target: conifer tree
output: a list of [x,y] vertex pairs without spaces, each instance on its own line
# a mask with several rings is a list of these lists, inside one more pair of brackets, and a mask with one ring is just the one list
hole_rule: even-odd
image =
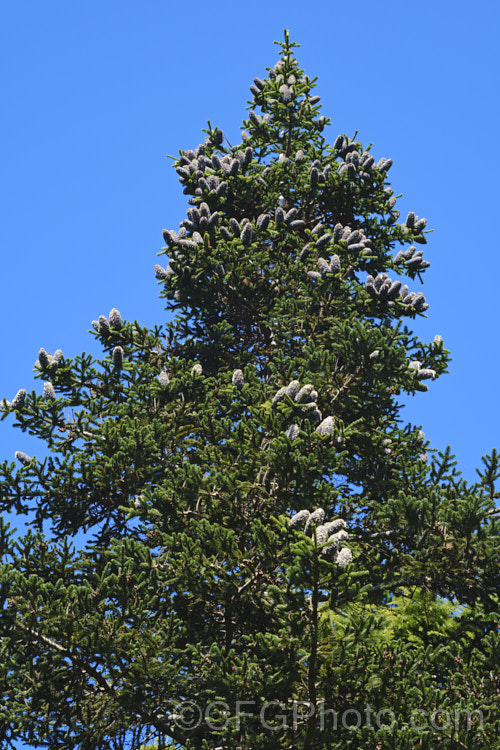
[[[453,456],[432,451],[420,427],[405,423],[399,394],[421,397],[448,368],[449,355],[439,334],[428,344],[414,334],[411,324],[429,308],[420,286],[429,263],[425,257],[426,220],[410,212],[401,223],[388,173],[393,162],[343,134],[327,142],[329,120],[321,114],[315,83],[300,67],[286,32],[278,63],[251,85],[252,99],[239,144],[231,146],[221,129],[209,125],[203,143],[180,153],[174,164],[189,205],[177,231],[164,230],[166,262],[154,268],[171,319],[152,330],[122,319],[116,308],[92,324],[104,354],[98,362],[86,354],[72,358],[40,349],[35,367],[44,392],[21,390],[2,406],[2,417],[12,414],[21,430],[43,439],[50,455],[40,459],[19,452],[0,466],[1,507],[31,517],[31,530],[20,540],[2,523],[0,737],[5,749],[20,739],[39,747],[97,749],[178,747],[187,750],[452,748],[495,747],[498,735],[498,496],[499,458],[493,450],[473,485],[462,480]],[[72,538],[83,531],[89,540],[77,550]]]

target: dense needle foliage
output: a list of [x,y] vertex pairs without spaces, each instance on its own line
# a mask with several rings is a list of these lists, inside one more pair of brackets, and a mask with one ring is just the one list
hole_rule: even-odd
[[[92,324],[104,351],[102,360],[39,352],[35,376],[44,382],[43,393],[19,391],[12,401],[2,401],[2,416],[13,415],[19,428],[42,439],[45,459],[18,454],[0,467],[1,508],[29,515],[33,529],[22,539],[14,539],[6,523],[0,528],[1,578],[0,738],[5,749],[21,738],[37,747],[95,749],[175,746],[187,750],[339,749],[494,748],[498,737],[499,663],[498,613],[499,551],[495,485],[500,469],[496,451],[486,458],[474,486],[463,481],[450,454],[433,453],[420,427],[405,423],[398,396],[425,391],[447,368],[449,358],[440,336],[425,344],[412,331],[412,322],[429,308],[420,286],[425,272],[426,221],[411,212],[402,223],[388,178],[392,160],[376,157],[357,140],[340,134],[329,145],[314,82],[300,69],[286,33],[277,64],[251,85],[253,100],[237,146],[209,125],[205,141],[174,161],[190,206],[177,231],[164,230],[166,262],[155,270],[171,322],[152,331],[122,319],[117,309]],[[88,541],[76,548],[71,539],[83,531]]]

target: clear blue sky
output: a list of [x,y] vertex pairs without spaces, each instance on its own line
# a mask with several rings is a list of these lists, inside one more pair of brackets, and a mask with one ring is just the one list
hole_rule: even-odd
[[[432,264],[423,289],[431,306],[418,332],[429,341],[439,332],[453,355],[451,373],[414,398],[407,409],[408,419],[421,425],[435,447],[453,446],[464,474],[471,479],[482,454],[500,445],[498,372],[500,367],[498,270],[499,142],[499,50],[500,6],[498,0],[393,2],[234,2],[174,2],[154,0],[52,0],[45,2],[19,0],[3,3],[0,36],[3,114],[0,121],[1,149],[2,347],[0,395],[11,399],[20,387],[33,388],[32,369],[40,346],[70,355],[96,350],[88,330],[93,319],[117,306],[125,317],[150,325],[166,320],[153,271],[163,227],[175,228],[185,215],[186,201],[166,154],[176,154],[179,148],[195,148],[208,118],[236,142],[251,81],[278,59],[273,40],[281,39],[286,26],[300,46],[297,57],[310,76],[317,76],[324,114],[332,118],[331,141],[340,132],[357,135],[364,145],[374,142],[373,155],[394,158],[390,177],[397,193],[402,191],[401,214],[412,209],[434,229],[425,253]],[[18,448],[32,455],[38,447],[4,421],[0,426],[0,457],[11,459]]]
[[[332,118],[331,140],[341,131],[374,145],[373,154],[395,159],[390,177],[397,192],[402,192],[401,213],[412,209],[435,229],[425,252],[432,264],[423,287],[431,307],[420,333],[429,340],[439,332],[453,355],[451,373],[412,400],[407,417],[421,424],[434,445],[441,448],[450,443],[466,476],[472,477],[481,455],[499,443],[499,373],[497,259],[500,246],[496,225],[500,200],[498,160],[500,5],[496,0],[473,2],[363,2],[272,3],[256,0],[250,4],[113,0],[82,2],[17,0],[3,5],[0,35],[3,113],[0,123],[2,156],[0,241],[3,255],[1,309],[3,351],[0,372],[0,395],[11,399],[20,387],[33,388],[32,369],[40,346],[72,355],[93,349],[90,322],[116,305],[124,316],[148,325],[166,320],[153,272],[163,227],[174,228],[185,215],[186,201],[167,155],[198,145],[208,118],[236,142],[251,81],[278,59],[273,39],[281,39],[284,26],[301,45],[297,55],[310,76],[317,75],[324,114]],[[4,422],[0,426],[0,457],[12,457],[17,448],[33,454],[39,448]]]

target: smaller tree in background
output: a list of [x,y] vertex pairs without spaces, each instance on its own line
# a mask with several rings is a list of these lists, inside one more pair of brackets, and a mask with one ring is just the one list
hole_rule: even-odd
[[[42,461],[17,453],[20,468],[6,462],[1,467],[2,508],[31,515],[33,530],[17,542],[1,527],[1,735],[6,747],[18,738],[52,748],[137,748],[146,743],[188,750],[294,748],[466,748],[495,746],[498,730],[498,545],[495,483],[500,471],[494,450],[473,486],[462,480],[449,453],[432,453],[420,428],[404,423],[398,395],[421,392],[447,369],[448,355],[439,336],[425,344],[411,331],[412,321],[429,307],[418,285],[429,265],[423,254],[426,222],[410,212],[402,224],[387,176],[392,160],[375,158],[357,140],[341,135],[328,145],[314,82],[299,67],[286,33],[278,63],[251,86],[253,98],[239,145],[230,146],[220,129],[209,127],[204,143],[181,153],[175,165],[190,205],[178,231],[164,231],[168,266],[155,266],[164,299],[177,318],[163,330],[123,321],[117,309],[93,323],[105,355],[100,361],[39,352],[36,376],[44,381],[44,394],[19,392],[11,403],[3,401],[3,417],[13,412],[18,427],[42,438],[52,454]],[[83,549],[75,550],[71,538],[81,530],[92,536]]]

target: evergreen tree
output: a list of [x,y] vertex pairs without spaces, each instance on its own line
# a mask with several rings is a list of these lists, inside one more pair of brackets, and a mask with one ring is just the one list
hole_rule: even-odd
[[[190,205],[178,231],[164,230],[166,266],[155,266],[162,296],[175,319],[153,331],[123,320],[116,309],[92,323],[104,354],[99,362],[84,354],[73,359],[41,349],[35,366],[44,394],[19,392],[10,403],[3,399],[2,417],[13,414],[20,429],[42,439],[51,453],[41,460],[22,453],[0,467],[1,508],[31,516],[32,529],[16,540],[5,523],[1,526],[1,685],[0,735],[4,748],[20,738],[39,747],[94,749],[178,746],[184,750],[311,748],[493,748],[499,735],[498,621],[499,549],[495,483],[500,474],[499,456],[493,451],[472,486],[461,478],[452,455],[432,452],[420,428],[404,422],[397,396],[422,392],[448,368],[449,356],[439,335],[426,344],[412,332],[412,322],[429,308],[419,285],[430,263],[425,259],[426,221],[410,212],[402,224],[388,177],[392,159],[377,159],[355,138],[339,135],[330,146],[314,83],[298,65],[286,33],[278,63],[250,86],[253,97],[239,145],[231,146],[219,128],[208,127],[206,139],[194,150],[182,151],[174,163]],[[76,549],[72,539],[79,531],[88,534],[84,549]]]

